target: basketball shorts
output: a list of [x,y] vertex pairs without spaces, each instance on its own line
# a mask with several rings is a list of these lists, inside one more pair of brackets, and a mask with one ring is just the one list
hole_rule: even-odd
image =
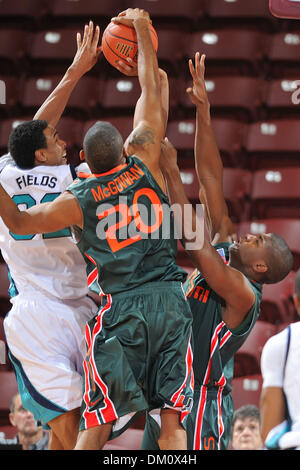
[[[204,394],[199,392],[194,391],[194,403],[193,408],[186,421],[187,441],[187,450],[227,450],[229,441],[234,408],[231,393],[221,396],[220,390],[214,389],[206,390]],[[160,430],[160,418],[156,413],[151,412],[146,414],[146,424],[141,448],[144,450],[159,450],[158,441]]]
[[80,407],[82,401],[83,379],[83,361],[86,354],[85,335],[85,325],[96,313],[98,308],[93,300],[88,296],[74,300],[68,300],[62,301],[50,296],[36,292],[31,297],[20,294],[12,298],[12,307],[4,320],[4,329],[10,357],[16,373],[18,386],[22,401],[24,407],[32,412],[36,420],[44,425],[54,418],[67,411]]
[[107,296],[96,317],[88,323],[86,334],[88,353],[84,362],[85,382],[85,389],[82,406],[81,430],[106,423],[114,422],[113,429],[110,439],[116,437],[127,428],[135,417],[145,410],[168,407],[181,411],[182,422],[192,408],[193,384],[192,357],[190,343],[192,316],[180,282],[151,282],[132,291],[111,296]]

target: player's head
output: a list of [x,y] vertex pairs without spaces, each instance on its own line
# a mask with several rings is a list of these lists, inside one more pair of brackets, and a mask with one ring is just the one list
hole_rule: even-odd
[[267,234],[258,234],[256,235],[248,234],[240,238],[239,242],[235,242],[230,248],[230,264],[243,272],[247,276],[261,283],[271,284],[279,282],[286,277],[293,267],[293,256],[286,242],[279,236],[272,233]]
[[59,165],[65,163],[66,147],[66,143],[60,139],[55,129],[47,124],[46,120],[32,120],[20,124],[14,128],[9,137],[8,149],[17,166],[23,169],[29,169],[39,165]]
[[92,172],[102,173],[110,170],[119,164],[123,158],[123,138],[117,129],[111,124],[109,122],[97,121],[87,132],[83,141],[83,154],[81,154],[89,165]]
[[296,274],[295,278],[294,293],[294,303],[299,316],[300,316],[300,269],[299,269]]

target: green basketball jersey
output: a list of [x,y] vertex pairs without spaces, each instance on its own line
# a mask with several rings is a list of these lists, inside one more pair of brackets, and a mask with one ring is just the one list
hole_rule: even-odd
[[[224,393],[231,391],[230,383],[233,375],[233,356],[245,341],[256,321],[260,312],[260,305],[262,294],[262,285],[249,279],[252,288],[255,294],[255,303],[240,326],[234,330],[229,330],[222,319],[222,307],[225,301],[215,293],[209,286],[197,268],[188,278],[183,286],[190,305],[193,316],[193,362],[195,381],[195,390],[204,385],[211,387],[222,385]],[[220,243],[215,247],[225,262],[228,262],[229,256],[229,249],[230,243]],[[234,293],[231,295],[238,295],[238,293]]]
[[105,173],[97,175],[79,173],[78,177],[68,188],[78,200],[83,214],[83,231],[77,232],[78,246],[86,261],[87,265],[88,282],[90,289],[99,294],[114,294],[131,289],[151,281],[184,281],[187,273],[176,264],[177,244],[174,233],[174,222],[169,203],[167,198],[147,168],[138,158],[130,156],[125,164],[120,165]]

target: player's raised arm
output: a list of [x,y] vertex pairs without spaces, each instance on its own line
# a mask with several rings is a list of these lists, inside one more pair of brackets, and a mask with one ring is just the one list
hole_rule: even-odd
[[141,88],[141,95],[139,101],[139,105],[135,113],[135,127],[129,138],[129,143],[134,149],[134,153],[155,173],[159,168],[160,142],[164,135],[165,125],[164,117],[161,106],[160,77],[156,53],[152,43],[149,30],[150,20],[148,13],[143,10],[129,8],[117,17],[112,19],[112,21],[134,27],[137,35],[138,49],[138,77]]
[[[160,83],[161,103],[161,108],[164,125],[164,135],[166,130],[168,120],[169,110],[169,82],[167,74],[163,69],[159,68]],[[119,71],[128,76],[137,76],[137,65],[133,60],[128,58],[128,65],[121,61],[120,61],[116,67]],[[135,108],[133,123],[133,129],[135,129],[139,123],[140,115],[140,106],[142,106],[142,101],[141,96],[137,102]],[[129,144],[129,137],[125,142],[124,147],[127,155],[134,154],[135,148]]]
[[[197,220],[197,215],[186,196],[177,163],[177,152],[171,143],[166,138],[162,144],[160,163],[162,170],[167,182],[168,195],[172,205],[176,205],[174,212],[175,222],[180,232],[183,235],[182,240],[184,246],[194,264],[202,274],[208,284],[226,303],[226,308],[223,312],[223,319],[229,328],[236,328],[241,322],[253,304],[255,299],[254,293],[247,279],[240,271],[225,264],[210,242],[206,240],[203,233],[197,231],[197,227],[201,226]],[[238,295],[234,295],[233,292],[238,292]],[[189,205],[189,210],[184,209]]]
[[66,106],[72,92],[81,77],[91,69],[96,63],[102,49],[98,45],[100,33],[99,25],[94,28],[94,24],[90,20],[89,25],[85,25],[83,36],[83,38],[79,32],[77,34],[77,50],[72,63],[57,86],[38,110],[34,117],[36,119],[46,120],[49,125],[55,128]]
[[195,58],[195,64],[190,58],[189,63],[189,68],[193,82],[192,87],[187,89],[190,98],[196,109],[196,127],[194,151],[195,157],[195,165],[200,187],[199,199],[205,205],[207,218],[207,223],[212,242],[218,233],[218,241],[223,241],[230,240],[234,232],[234,228],[228,216],[228,209],[224,198],[223,189],[223,165],[216,142],[211,122],[210,107],[205,84],[205,55],[201,55],[196,51]]
[[12,233],[22,235],[55,232],[74,225],[82,227],[82,213],[79,205],[76,199],[70,192],[66,191],[59,196],[52,202],[39,204],[21,212],[15,203],[0,184],[0,216],[5,224]]

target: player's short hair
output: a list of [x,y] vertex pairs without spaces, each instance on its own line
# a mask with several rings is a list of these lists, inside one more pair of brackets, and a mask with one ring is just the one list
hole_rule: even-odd
[[295,292],[298,298],[300,299],[300,269],[298,269],[298,270],[295,277]]
[[17,166],[23,169],[30,169],[34,167],[35,157],[35,151],[43,148],[47,148],[47,141],[43,131],[47,128],[48,124],[45,120],[32,120],[20,124],[14,128],[9,137],[8,149]]
[[283,238],[275,234],[271,234],[271,245],[267,248],[266,261],[268,269],[262,276],[262,282],[267,284],[271,284],[279,282],[285,278],[289,273],[292,270],[294,261],[293,256],[287,244]]
[[117,129],[111,124],[108,122],[98,121],[86,132],[83,142],[83,148],[87,162],[91,164],[97,171],[102,172],[108,171],[116,165],[123,151],[123,138]]
[[231,437],[233,432],[234,426],[235,423],[238,419],[242,421],[248,418],[252,418],[258,421],[259,425],[261,421],[260,411],[258,407],[256,405],[248,404],[249,405],[244,405],[237,409],[234,413],[232,421],[231,430]]

